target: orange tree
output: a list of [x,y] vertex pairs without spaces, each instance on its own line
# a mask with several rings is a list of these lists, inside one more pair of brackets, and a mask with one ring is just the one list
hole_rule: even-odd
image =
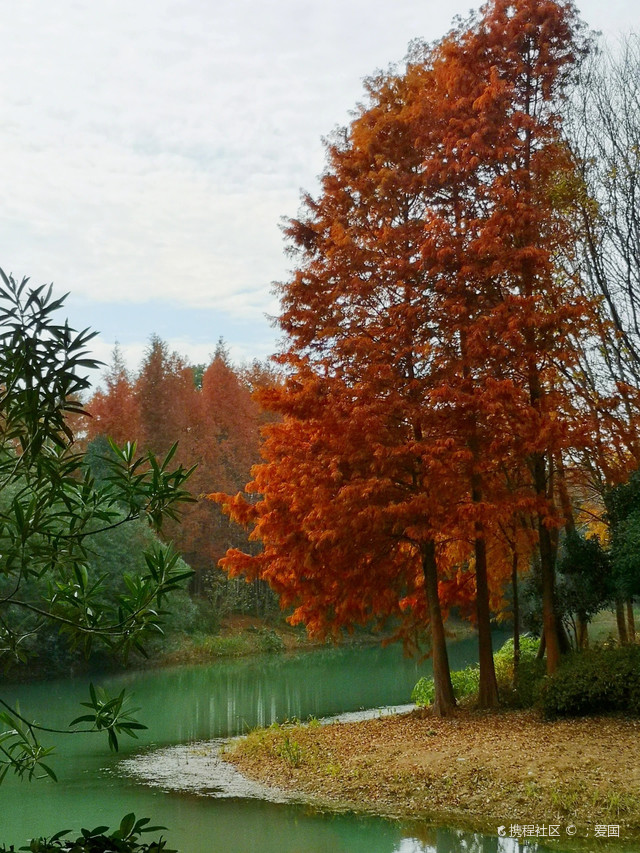
[[504,558],[490,565],[488,554],[505,552],[499,545],[501,528],[526,513],[537,518],[549,668],[557,665],[557,632],[554,613],[554,529],[560,522],[551,485],[553,460],[586,438],[579,411],[573,407],[563,375],[573,364],[572,339],[589,332],[591,306],[553,265],[556,251],[574,238],[554,200],[554,186],[574,168],[560,143],[557,109],[568,72],[581,48],[576,14],[570,3],[495,0],[433,48],[417,48],[404,74],[381,75],[368,82],[370,104],[331,143],[319,198],[305,197],[303,214],[287,228],[299,264],[292,279],[281,287],[281,325],[289,342],[280,359],[290,372],[284,387],[271,395],[270,404],[285,420],[268,431],[264,460],[247,489],[261,496],[256,503],[216,496],[237,520],[252,523],[265,548],[258,558],[231,552],[223,563],[230,570],[266,577],[295,609],[294,618],[320,628],[366,621],[375,615],[397,614],[406,628],[429,614],[432,639],[437,709],[444,714],[453,706],[439,606],[446,589],[449,603],[474,604],[480,642],[481,704],[491,707],[498,700],[489,638],[491,607],[507,574]]
[[[563,521],[554,501],[554,475],[568,449],[588,443],[588,413],[575,404],[566,376],[577,366],[577,343],[595,331],[594,306],[582,296],[577,281],[565,275],[555,262],[561,252],[568,254],[576,239],[558,190],[573,181],[574,166],[560,139],[562,98],[572,70],[588,46],[570,3],[497,0],[484,7],[481,16],[445,39],[436,51],[433,75],[439,80],[435,95],[443,106],[441,122],[433,129],[430,108],[423,135],[437,134],[442,155],[436,167],[444,187],[449,187],[448,206],[428,228],[421,254],[437,276],[444,299],[441,324],[456,376],[446,386],[472,458],[471,499],[475,506],[476,562],[480,610],[480,564],[485,562],[487,512],[494,516],[500,503],[491,499],[490,479],[498,463],[519,469],[520,493],[507,493],[508,500],[537,519],[543,595],[544,626],[549,671],[557,666],[559,646],[554,604],[556,529]],[[479,617],[481,670],[484,659],[489,669],[488,641],[483,644],[482,621]],[[494,702],[489,674],[480,691],[489,705]]]
[[[447,436],[438,433],[438,409],[425,406],[425,399],[435,385],[438,368],[430,356],[435,325],[430,282],[419,254],[427,208],[423,172],[424,153],[416,146],[413,119],[407,107],[407,86],[404,78],[384,75],[370,82],[371,107],[328,149],[331,165],[324,178],[322,198],[306,201],[308,216],[290,224],[289,234],[303,261],[293,281],[283,288],[282,326],[290,336],[291,347],[281,360],[293,371],[284,386],[270,395],[269,404],[284,417],[283,423],[268,429],[267,464],[259,470],[255,488],[266,498],[259,506],[258,534],[267,547],[254,561],[233,553],[223,564],[262,574],[275,586],[283,602],[298,605],[294,615],[316,629],[352,624],[391,614],[402,617],[405,635],[429,599],[438,705],[445,713],[453,704],[437,588],[437,553],[445,506],[454,503],[440,476],[438,484],[429,467],[457,464]],[[309,568],[295,572],[302,564],[315,565],[313,584],[309,582]],[[448,476],[453,490],[460,478]],[[243,507],[236,501],[236,517]]]
[[[251,385],[259,386],[276,380],[258,363],[239,371],[231,365],[223,345],[219,344],[209,366],[199,366],[200,374],[177,353],[170,353],[166,343],[153,335],[138,375],[130,378],[117,346],[103,380],[104,390],[97,390],[86,405],[92,416],[83,427],[91,444],[91,458],[108,451],[107,437],[119,443],[135,437],[144,452],[165,453],[175,440],[179,442],[177,459],[197,466],[190,481],[192,490],[198,495],[215,489],[230,491],[243,487],[250,475],[251,466],[259,459],[259,430],[264,414],[251,396]],[[229,547],[247,544],[243,532],[229,522],[217,506],[203,500],[194,502],[185,508],[180,524],[169,522],[163,531],[172,541],[194,571],[191,590],[204,595],[215,576],[211,572]],[[256,584],[256,604],[262,586]]]

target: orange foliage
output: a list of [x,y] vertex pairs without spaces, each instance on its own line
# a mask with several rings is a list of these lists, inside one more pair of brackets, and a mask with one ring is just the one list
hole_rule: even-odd
[[91,416],[86,425],[87,438],[91,440],[98,435],[109,435],[117,444],[123,444],[136,439],[140,432],[139,411],[133,386],[125,366],[119,347],[116,345],[113,352],[112,361],[104,378],[105,390],[96,392],[87,406]]
[[[166,344],[157,337],[153,337],[138,375],[134,381],[129,378],[118,350],[114,352],[113,364],[105,378],[105,390],[97,392],[87,405],[93,416],[88,425],[88,439],[107,434],[120,444],[137,438],[141,452],[149,450],[158,455],[164,454],[174,442],[178,441],[177,462],[198,466],[190,480],[190,489],[197,495],[216,490],[232,491],[241,488],[249,479],[251,467],[259,458],[259,430],[265,415],[252,397],[248,382],[243,373],[232,368],[220,350],[203,373],[201,390],[195,386],[193,369],[176,353],[169,353]],[[202,500],[185,507],[180,524],[168,523],[166,531],[184,558],[195,571],[194,590],[203,593],[206,576],[231,546],[248,547],[244,533],[224,516],[218,507],[207,501]],[[272,376],[269,371],[256,364],[245,371],[255,384],[267,387]]]
[[[303,215],[286,229],[298,263],[291,280],[280,286],[282,309],[279,321],[288,341],[279,361],[289,370],[284,388],[271,392],[267,405],[284,417],[282,423],[268,428],[263,462],[246,490],[258,497],[250,511],[238,497],[224,509],[251,527],[265,549],[254,558],[231,551],[222,563],[227,570],[266,578],[299,620],[320,632],[392,615],[408,630],[426,614],[420,553],[424,542],[437,543],[441,601],[470,609],[483,578],[478,561],[486,559],[488,588],[481,593],[497,610],[513,556],[503,533],[522,517],[537,517],[541,546],[563,521],[549,486],[553,457],[590,444],[592,423],[576,404],[564,376],[576,366],[575,342],[595,330],[594,310],[576,283],[557,269],[554,258],[574,240],[571,224],[554,203],[553,182],[575,168],[560,140],[557,110],[567,73],[581,48],[574,7],[552,0],[491,0],[480,13],[433,47],[416,48],[405,74],[381,74],[367,82],[369,101],[348,129],[332,138],[319,198],[305,197]],[[516,536],[515,551],[527,549]]]

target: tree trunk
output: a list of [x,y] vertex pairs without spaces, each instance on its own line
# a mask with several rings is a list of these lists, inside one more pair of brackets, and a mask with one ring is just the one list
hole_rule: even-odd
[[629,641],[627,631],[624,606],[624,602],[622,598],[618,597],[616,600],[616,618],[619,636],[620,645],[627,645]]
[[520,625],[519,602],[518,583],[518,556],[517,549],[514,545],[512,560],[512,575],[511,579],[512,583],[513,613],[513,652],[514,674],[514,683],[517,678],[517,674],[520,661],[520,639],[519,635]]
[[538,650],[536,654],[536,660],[543,660],[545,655],[546,649],[546,640],[544,631],[544,627],[540,639]]
[[558,643],[561,655],[568,654],[572,649],[570,638],[568,633],[562,620],[556,619],[556,623],[558,638]]
[[[546,670],[549,675],[557,670],[560,659],[560,646],[555,608],[555,551],[549,529],[545,524],[543,515],[538,513],[538,525],[542,595],[542,608],[543,626],[546,645],[546,655],[547,661]],[[533,469],[535,490],[539,499],[547,500],[546,467],[543,454],[536,453],[533,457]]]
[[577,647],[579,650],[584,649],[589,647],[588,622],[580,615],[577,616],[577,634],[576,638],[577,642]]
[[564,517],[564,525],[567,533],[575,532],[575,522],[571,500],[566,482],[564,464],[560,453],[554,457],[554,465],[557,473],[556,482],[557,491],[560,499],[560,504]]
[[439,716],[449,716],[456,706],[456,701],[452,686],[450,672],[444,627],[438,592],[438,583],[435,544],[431,541],[423,544],[421,550],[423,571],[425,580],[425,590],[430,619],[432,640],[432,659],[435,694],[433,709],[434,713]]
[[634,613],[633,608],[633,599],[631,596],[626,603],[627,611],[628,633],[628,638],[631,643],[635,643],[636,636],[635,623]]
[[493,656],[488,582],[487,576],[486,547],[484,539],[478,538],[475,543],[476,604],[479,654],[479,688],[478,703],[480,708],[495,708],[498,704],[498,693]]
[[[498,694],[493,655],[491,631],[491,616],[490,612],[486,546],[482,520],[478,517],[475,522],[475,546],[476,605],[479,657],[479,686],[478,703],[480,708],[494,708],[498,706]],[[471,415],[467,443],[472,455],[471,484],[471,497],[473,504],[477,506],[482,503],[483,495],[482,479],[477,469],[481,455],[475,415]],[[469,371],[465,366],[464,373],[468,379]],[[462,350],[464,355],[464,341],[462,341]]]

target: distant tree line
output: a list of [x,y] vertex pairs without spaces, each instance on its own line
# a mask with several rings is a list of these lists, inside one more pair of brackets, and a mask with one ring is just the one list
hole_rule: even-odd
[[278,610],[275,598],[266,583],[258,581],[251,584],[228,578],[216,565],[230,547],[257,548],[248,541],[246,533],[227,518],[216,504],[205,499],[206,494],[220,489],[231,492],[241,490],[250,477],[251,467],[259,461],[260,429],[274,417],[261,408],[252,395],[255,390],[273,384],[276,375],[273,369],[258,362],[242,367],[233,367],[223,340],[219,342],[209,364],[193,365],[177,353],[171,352],[165,342],[154,334],[149,343],[142,364],[136,373],[128,369],[117,345],[99,390],[95,391],[86,405],[91,417],[86,423],[87,456],[96,470],[110,454],[108,439],[118,442],[135,441],[139,452],[165,453],[177,441],[176,460],[198,466],[190,479],[190,488],[198,501],[185,507],[180,524],[167,524],[163,533],[168,537],[194,572],[191,588],[193,595],[208,598],[219,616],[233,610],[263,616]]

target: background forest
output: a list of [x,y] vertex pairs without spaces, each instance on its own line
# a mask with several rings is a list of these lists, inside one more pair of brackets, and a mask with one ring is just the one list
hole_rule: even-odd
[[[169,351],[165,342],[155,335],[151,340],[139,371],[132,375],[124,364],[118,347],[114,348],[112,361],[104,375],[101,389],[95,392],[86,406],[92,417],[83,421],[83,443],[87,452],[86,460],[98,479],[111,452],[109,439],[121,444],[135,439],[138,452],[164,455],[177,441],[176,462],[197,466],[190,479],[190,488],[197,501],[182,508],[180,522],[168,522],[163,529],[163,537],[172,542],[193,572],[189,591],[175,607],[171,618],[174,630],[208,633],[219,631],[221,620],[233,613],[243,614],[267,621],[279,618],[278,601],[265,582],[228,578],[217,564],[230,547],[257,550],[257,544],[250,544],[246,532],[228,519],[217,505],[204,497],[218,487],[233,493],[242,490],[250,478],[251,467],[259,461],[260,430],[274,418],[257,401],[255,391],[273,385],[277,376],[275,369],[259,362],[236,368],[231,363],[224,342],[220,340],[209,364],[190,365],[177,353]],[[122,542],[112,541],[99,558],[109,560],[114,571],[119,562],[135,559],[138,548],[130,538],[134,532],[121,533]]]

